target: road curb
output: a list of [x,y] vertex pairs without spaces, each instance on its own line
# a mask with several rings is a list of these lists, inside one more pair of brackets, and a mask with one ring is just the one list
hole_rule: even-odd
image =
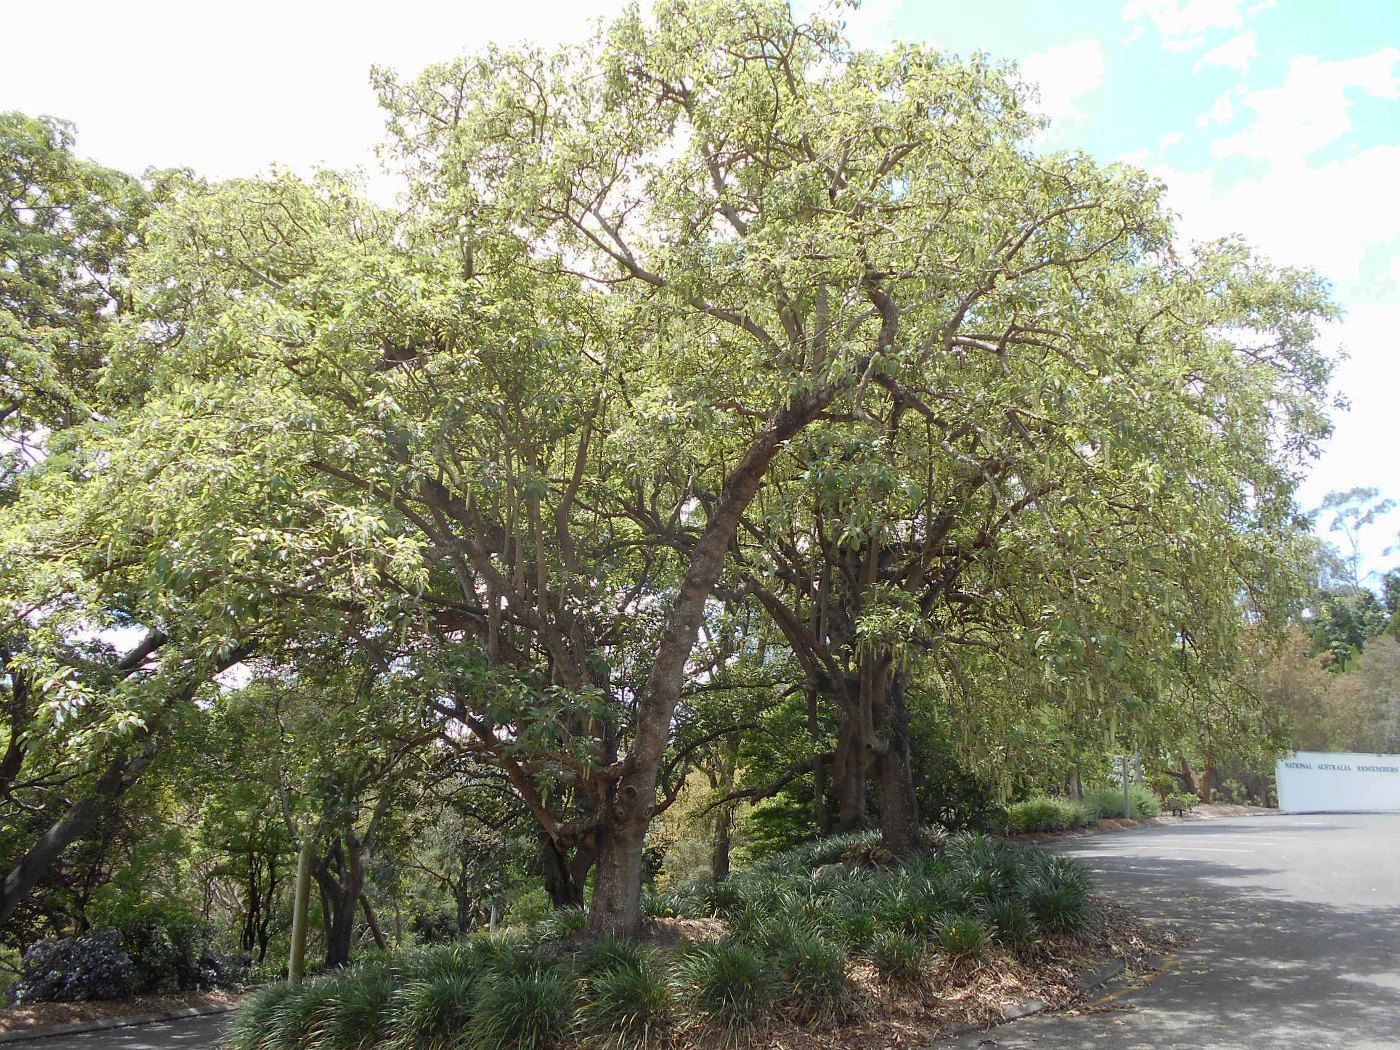
[[4,1033],[0,1033],[0,1045],[61,1036],[74,1035],[183,1019],[217,1015],[232,1012],[236,1007],[232,1005],[190,1007],[158,1013],[112,1018],[41,1028],[33,1028]]
[[[1125,959],[1114,959],[1082,975],[1076,985],[1075,1001],[1057,1007],[1038,999],[1031,999],[1005,1009],[1000,1020],[988,1025],[965,1024],[947,1030],[939,1034],[937,1043],[924,1044],[915,1050],[933,1050],[965,1035],[991,1031],[1006,1024],[1043,1013],[1069,1009],[1094,992],[1101,990],[1128,970]],[[1153,974],[1152,981],[1173,964],[1173,955],[1150,957],[1145,968]]]

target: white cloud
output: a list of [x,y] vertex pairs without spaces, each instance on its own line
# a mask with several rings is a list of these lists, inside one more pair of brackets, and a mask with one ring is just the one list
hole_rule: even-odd
[[1062,45],[1030,56],[1019,64],[1024,77],[1038,86],[1042,112],[1059,124],[1079,123],[1088,119],[1088,113],[1080,106],[1086,96],[1099,88],[1103,82],[1105,61],[1101,45],[1096,39]]
[[1259,159],[1302,158],[1331,143],[1350,130],[1348,90],[1358,89],[1369,95],[1388,100],[1400,99],[1400,80],[1395,73],[1400,60],[1400,48],[1391,47],[1360,58],[1334,62],[1320,61],[1315,55],[1293,59],[1282,87],[1247,94],[1242,102],[1257,113],[1256,119],[1239,134],[1218,140],[1211,149],[1215,157],[1242,156]]
[[1146,19],[1153,23],[1162,36],[1179,47],[1198,46],[1203,40],[1200,35],[1207,30],[1221,28],[1240,28],[1242,21],[1240,10],[1243,0],[1128,0],[1123,10],[1123,20],[1131,22]]
[[[1297,163],[1278,164],[1256,178],[1241,179],[1225,187],[1211,170],[1185,173],[1161,166],[1152,170],[1168,184],[1168,205],[1180,214],[1182,234],[1192,240],[1203,240],[1238,232],[1280,264],[1312,266],[1338,285],[1358,282],[1366,264],[1395,251],[1400,241],[1400,199],[1394,192],[1395,172],[1400,170],[1400,144],[1368,149],[1346,160],[1310,167]],[[1379,298],[1393,298],[1396,290],[1371,286],[1366,293]]]
[[1238,35],[1202,55],[1195,65],[1193,72],[1199,72],[1204,66],[1217,65],[1235,69],[1242,75],[1247,73],[1251,60],[1257,56],[1257,40],[1254,33],[1246,32]]
[[1232,98],[1232,92],[1228,90],[1217,98],[1210,111],[1196,118],[1196,126],[1203,129],[1213,123],[1222,124],[1229,123],[1233,118],[1234,110]]
[[1165,134],[1159,143],[1158,150],[1164,150],[1176,145],[1184,141],[1185,137],[1184,133],[1177,131],[1172,131]]
[[390,6],[363,0],[246,0],[238,5],[192,4],[185,0],[126,0],[118,18],[104,0],[71,0],[64,6],[62,48],[8,46],[0,66],[0,94],[4,107],[65,117],[78,123],[80,152],[126,170],[186,164],[214,178],[251,174],[281,161],[301,172],[316,164],[376,167],[371,147],[383,137],[383,120],[368,82],[369,67],[379,62],[410,76],[428,63],[447,60],[494,40],[509,44],[527,38],[546,44],[586,39],[592,19],[620,12],[624,0],[515,0],[510,4],[448,3],[443,0],[398,0]]

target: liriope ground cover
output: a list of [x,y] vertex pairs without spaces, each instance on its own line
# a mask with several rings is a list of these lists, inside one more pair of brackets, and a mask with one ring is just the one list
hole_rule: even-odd
[[1094,898],[1085,868],[1040,850],[967,834],[930,842],[928,850],[901,862],[882,854],[871,835],[828,839],[769,858],[719,883],[697,882],[649,897],[650,937],[645,943],[583,939],[581,913],[562,912],[530,927],[372,958],[294,987],[278,983],[252,994],[231,1025],[229,1050],[634,1050],[664,1046],[784,1045],[856,1046],[906,1031],[928,1035],[947,1022],[986,1022],[1015,997],[1065,997],[1079,962],[1112,952],[1150,952],[1156,932]]

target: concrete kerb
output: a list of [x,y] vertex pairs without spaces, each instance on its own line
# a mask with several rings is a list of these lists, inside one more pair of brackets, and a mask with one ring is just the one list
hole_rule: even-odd
[[10,1032],[0,1033],[0,1045],[68,1035],[76,1035],[149,1024],[229,1013],[236,1009],[236,1005],[216,1005],[203,1007],[189,1007],[157,1013],[105,1019],[39,1028],[31,1028]]
[[1082,975],[1076,985],[1076,996],[1073,1002],[1060,1006],[1054,1006],[1038,999],[1031,999],[1004,1010],[1001,1019],[988,1025],[960,1025],[940,1033],[938,1043],[923,1044],[915,1050],[933,1050],[953,1040],[972,1033],[989,1031],[1009,1023],[1040,1014],[1082,1006],[1094,1007],[1151,983],[1175,965],[1175,956],[1152,956],[1142,972],[1145,976],[1126,985],[1121,989],[1092,1003],[1082,1002],[1092,993],[1100,991],[1127,972],[1126,962],[1121,959],[1112,960]]

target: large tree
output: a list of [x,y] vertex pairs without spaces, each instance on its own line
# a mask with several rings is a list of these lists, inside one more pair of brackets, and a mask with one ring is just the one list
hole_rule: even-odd
[[[913,650],[975,621],[992,633],[1010,609],[1019,653],[1045,650],[1128,647],[1085,628],[1092,616],[1121,623],[1163,523],[1187,522],[1168,539],[1182,553],[1278,511],[1292,455],[1318,431],[1311,318],[1327,305],[1310,277],[1259,268],[1235,245],[1179,262],[1154,184],[1138,171],[1029,150],[1038,124],[1006,71],[915,47],[853,52],[833,23],[797,21],[784,3],[663,2],[651,22],[629,12],[588,49],[492,51],[381,85],[397,152],[413,177],[414,206],[403,215],[370,207],[338,180],[240,182],[189,194],[159,216],[139,271],[147,320],[119,350],[110,378],[134,393],[120,417],[87,426],[32,494],[32,516],[65,511],[27,550],[101,581],[94,587],[159,595],[152,616],[230,641],[259,631],[264,658],[294,680],[318,645],[348,646],[363,663],[396,670],[399,702],[435,713],[443,741],[502,771],[570,876],[595,866],[589,925],[596,935],[638,932],[644,835],[668,799],[684,694],[707,686],[694,658],[699,631],[742,586],[765,587],[810,622],[814,599],[791,574],[845,575],[842,652],[823,670],[811,646],[783,627],[817,687],[854,677],[859,761],[878,756],[884,801],[909,785],[902,674]],[[1184,630],[1187,598],[1137,616],[1144,646]],[[907,849],[917,810],[904,804],[888,830]],[[1163,553],[1154,579],[1170,580],[1182,562]],[[1173,441],[1208,455],[1183,465]],[[1028,570],[1042,582],[1019,596],[1012,592]]]

